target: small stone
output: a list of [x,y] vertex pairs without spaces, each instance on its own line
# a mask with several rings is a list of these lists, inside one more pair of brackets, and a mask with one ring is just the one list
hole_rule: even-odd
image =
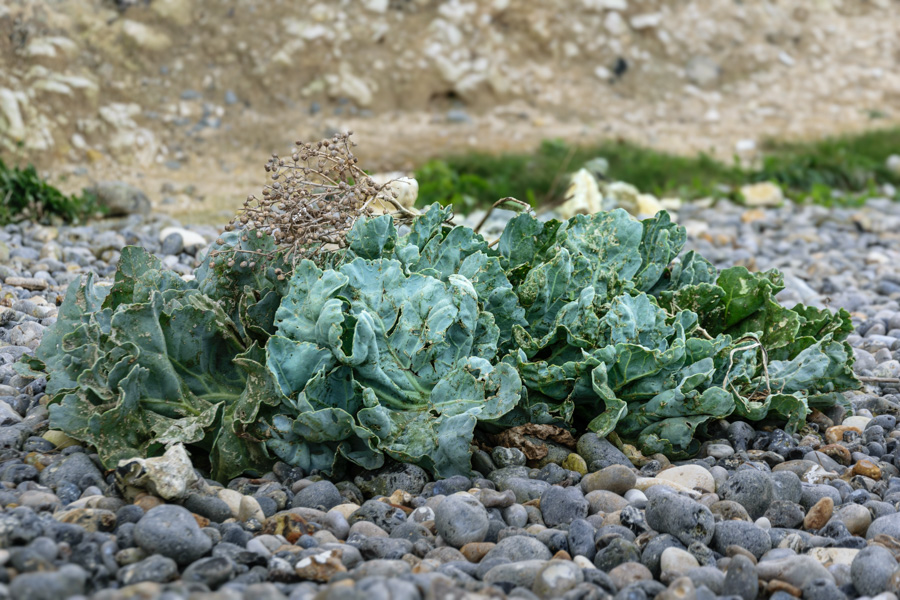
[[39,291],[47,289],[50,286],[46,280],[42,279],[27,277],[6,277],[5,282],[6,286],[23,288],[28,290]]
[[208,552],[212,546],[212,540],[203,533],[191,513],[183,507],[175,505],[164,505],[153,508],[144,515],[136,525],[134,531],[135,542],[151,555],[157,553],[170,558],[183,565],[193,562]]
[[623,510],[628,505],[628,501],[614,493],[602,490],[587,493],[585,497],[589,504],[589,514],[606,513],[611,513]]
[[896,154],[890,154],[886,160],[885,165],[888,170],[894,174],[900,176],[900,155]]
[[697,597],[697,591],[693,582],[689,577],[680,577],[671,582],[668,588],[656,595],[655,600],[679,600],[692,599]]
[[691,554],[685,550],[675,547],[669,547],[664,550],[660,558],[660,570],[664,573],[670,573],[680,575],[692,569],[700,566],[696,558]]
[[618,589],[622,589],[633,583],[640,581],[653,580],[652,574],[647,567],[638,562],[627,562],[614,567],[609,573],[609,577]]
[[[768,582],[767,587],[767,591],[771,593],[770,599],[777,600],[789,600],[790,597],[798,598],[802,597],[803,593],[802,589],[780,580],[775,579]],[[776,594],[776,592],[782,592],[782,594]]]
[[588,466],[585,460],[579,455],[575,453],[570,453],[561,465],[564,469],[576,472],[582,475],[587,474]]
[[628,562],[640,562],[641,558],[641,552],[634,543],[622,537],[615,537],[605,546],[597,550],[594,559],[594,565],[599,569],[606,572],[619,565]]
[[795,503],[799,503],[802,493],[802,485],[799,477],[796,473],[789,471],[776,471],[771,474],[771,478],[773,483],[774,499],[784,501]]
[[160,506],[165,505],[165,501],[157,496],[144,493],[140,493],[134,500],[133,504],[142,509],[145,513],[154,508]]
[[460,548],[460,551],[469,562],[476,563],[480,562],[487,553],[495,547],[496,543],[486,542],[475,542],[466,544]]
[[143,582],[150,582],[165,583],[176,578],[178,574],[178,567],[175,561],[170,558],[157,554],[153,554],[142,560],[125,566],[118,571],[117,578],[122,585],[128,586]]
[[357,476],[353,481],[361,491],[369,497],[382,496],[389,496],[395,491],[399,489],[417,496],[422,490],[429,479],[426,471],[417,465],[402,463],[393,463],[377,471]]
[[292,506],[297,507],[313,508],[318,510],[327,511],[343,503],[343,499],[337,487],[330,481],[322,480],[309,485],[296,494],[292,502]]
[[357,521],[348,529],[348,537],[353,536],[360,535],[367,538],[382,537],[389,537],[388,532],[374,524],[368,521]]
[[827,567],[836,564],[851,566],[853,561],[861,550],[850,548],[813,548],[807,554],[820,562],[823,566]]
[[772,542],[768,532],[758,527],[752,522],[736,521],[723,521],[716,524],[714,536],[711,547],[715,550],[724,554],[727,547],[733,545],[743,547],[758,558],[771,549]]
[[809,531],[821,529],[831,519],[834,508],[834,501],[829,497],[823,497],[810,508],[803,522],[804,528]]
[[731,560],[726,573],[723,589],[723,595],[732,595],[739,596],[744,600],[756,600],[759,586],[756,565],[744,555],[736,555]]
[[735,454],[734,448],[732,446],[722,443],[724,444],[709,444],[706,448],[706,455],[714,458],[717,460],[730,457]]
[[724,500],[732,500],[742,505],[747,511],[752,520],[763,516],[774,499],[774,492],[772,480],[768,474],[753,469],[737,470],[718,491],[719,496]]
[[548,548],[535,538],[518,535],[514,535],[502,539],[483,557],[482,562],[486,562],[496,558],[500,558],[512,562],[517,562],[527,560],[548,560],[553,556]]
[[55,514],[56,520],[63,523],[78,525],[88,532],[108,532],[113,530],[116,525],[116,515],[111,511],[101,509],[83,508],[79,508]]
[[213,522],[220,523],[232,517],[231,509],[226,503],[216,496],[210,496],[195,493],[187,496],[183,502],[183,506],[193,513],[200,515],[209,519]]
[[500,492],[487,488],[475,489],[471,491],[472,495],[476,497],[485,508],[508,508],[516,503],[516,498],[515,493],[511,490],[507,490]]
[[661,556],[666,549],[671,548],[685,549],[684,545],[676,538],[672,534],[663,533],[652,538],[642,547],[641,562],[650,569],[655,578],[659,578],[661,574]]
[[634,487],[637,478],[632,469],[620,464],[615,464],[604,468],[599,471],[586,475],[581,482],[581,488],[585,494],[598,490],[603,490],[612,492],[619,495],[622,495]]
[[9,585],[9,597],[15,600],[55,600],[61,598],[68,598],[84,594],[86,581],[89,575],[78,565],[68,564],[55,571],[23,573],[16,575]]
[[776,500],[770,505],[765,514],[773,527],[793,529],[799,527],[804,521],[805,516],[803,508],[799,504],[782,500]]
[[552,560],[539,570],[535,577],[532,587],[532,592],[541,598],[558,598],[585,580],[581,569],[573,562],[565,560]]
[[858,435],[862,435],[862,430],[856,427],[850,426],[845,423],[841,425],[829,427],[825,432],[825,439],[828,444],[836,444],[844,441],[844,434],[848,432],[853,432]]
[[890,550],[881,546],[873,545],[862,549],[853,560],[851,566],[851,578],[854,586],[861,595],[874,596],[887,590],[892,574],[898,569],[898,564]]
[[863,459],[857,462],[851,469],[851,475],[861,475],[877,481],[882,478],[882,473],[880,468],[871,461]]
[[43,485],[55,488],[63,481],[68,481],[78,486],[82,485],[82,482],[88,480],[96,482],[105,487],[104,477],[98,468],[85,452],[77,452],[67,456],[43,469],[40,474],[39,482]]
[[619,464],[630,468],[632,465],[625,454],[604,438],[600,438],[594,433],[587,433],[580,437],[577,443],[577,453],[584,459],[587,464],[589,469],[598,470],[614,464]]
[[777,206],[783,203],[784,197],[782,190],[778,185],[772,182],[761,182],[759,183],[742,186],[740,190],[741,195],[746,206],[755,207],[770,207]]
[[847,529],[852,535],[865,536],[868,529],[872,522],[872,516],[868,509],[861,505],[855,503],[851,503],[843,506],[838,510],[837,517],[843,522]]
[[251,496],[244,495],[241,500],[238,517],[237,517],[239,521],[244,522],[255,520],[261,523],[267,519],[257,499]]
[[497,565],[486,572],[483,577],[483,582],[490,584],[501,583],[506,583],[516,587],[531,588],[538,574],[548,562],[544,560],[525,560]]
[[847,596],[838,587],[833,579],[820,578],[808,581],[802,590],[803,598],[813,600],[846,600]]
[[660,486],[679,493],[691,498],[697,499],[701,497],[701,493],[685,487],[678,483],[671,481],[654,477],[638,477],[634,488],[640,491],[647,491],[653,487]]
[[[296,575],[303,580],[315,581],[325,583],[329,581],[335,574],[348,571],[342,561],[343,552],[339,549],[332,549],[309,556],[298,561],[294,567]],[[372,565],[379,562],[378,560],[368,561]]]
[[645,515],[648,525],[653,529],[662,533],[669,533],[673,535],[686,545],[696,541],[707,544],[711,541],[716,529],[715,519],[708,508],[694,501],[671,492],[657,492],[649,498]]
[[348,520],[351,527],[358,521],[368,521],[378,526],[389,534],[396,527],[407,522],[405,511],[378,500],[369,500],[362,505],[358,510],[354,512]]
[[545,524],[550,527],[571,523],[574,519],[582,519],[588,516],[589,503],[579,487],[566,487],[552,486],[542,494],[540,502],[541,513]]
[[491,454],[491,458],[498,468],[502,468],[514,466],[524,466],[526,462],[526,457],[524,453],[517,448],[509,448],[501,446],[493,447]]
[[764,580],[778,579],[800,589],[811,579],[832,577],[827,569],[812,557],[804,555],[797,555],[784,558],[760,561],[756,567],[759,577]]
[[551,488],[551,484],[545,481],[519,477],[513,477],[503,481],[497,486],[503,491],[511,490],[515,494],[516,502],[523,504],[527,502],[539,499],[545,491]]
[[655,478],[674,482],[690,489],[699,491],[712,493],[716,491],[716,485],[713,477],[709,470],[697,465],[686,465],[667,469],[659,473]]
[[458,548],[470,543],[484,541],[490,526],[488,515],[486,510],[473,495],[462,492],[447,497],[435,508],[435,525],[437,532],[448,545]]
[[240,505],[243,495],[239,492],[235,490],[225,488],[223,489],[219,489],[217,493],[217,497],[227,504],[231,513],[232,517],[237,518],[240,512]]
[[866,538],[870,540],[881,534],[900,539],[900,512],[877,517],[871,524],[867,530],[866,534]]
[[130,497],[134,494],[128,487],[146,491],[167,500],[179,500],[186,497],[189,489],[199,479],[183,444],[172,445],[161,457],[128,459],[120,461],[116,470],[117,485]]

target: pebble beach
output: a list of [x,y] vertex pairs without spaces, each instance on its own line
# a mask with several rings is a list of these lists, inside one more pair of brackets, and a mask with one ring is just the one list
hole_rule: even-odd
[[[527,599],[706,600],[896,598],[900,595],[900,278],[900,203],[873,197],[857,208],[798,205],[753,209],[722,201],[712,206],[685,203],[674,218],[688,230],[688,245],[721,268],[741,264],[753,270],[780,269],[787,284],[778,301],[848,310],[856,330],[847,338],[856,355],[855,370],[865,386],[846,395],[854,410],[815,411],[804,429],[792,435],[769,424],[718,420],[696,458],[672,463],[660,457],[632,460],[610,441],[586,433],[571,447],[548,441],[546,457],[530,461],[519,448],[479,449],[473,455],[473,476],[434,481],[419,466],[392,464],[381,470],[333,480],[280,463],[260,478],[236,478],[226,485],[201,478],[176,499],[122,488],[114,473],[103,472],[92,450],[47,431],[46,381],[17,375],[12,364],[36,348],[53,322],[67,285],[89,271],[110,282],[122,247],[141,244],[180,275],[189,276],[220,231],[210,226],[183,227],[168,217],[135,215],[78,226],[48,227],[26,223],[0,228],[0,564],[0,600],[96,599],[311,600]],[[482,229],[488,238],[500,231],[511,214],[496,210]],[[473,226],[482,214],[457,219]]]

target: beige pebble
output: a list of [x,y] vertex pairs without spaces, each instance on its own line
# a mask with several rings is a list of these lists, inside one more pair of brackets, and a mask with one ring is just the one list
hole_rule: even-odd
[[700,567],[697,559],[691,554],[685,550],[674,547],[670,547],[665,549],[660,558],[660,568],[662,572],[666,572],[674,574],[681,574],[693,568]]
[[690,489],[702,492],[716,492],[715,480],[709,470],[697,465],[685,465],[667,469],[659,473],[656,478],[676,483]]

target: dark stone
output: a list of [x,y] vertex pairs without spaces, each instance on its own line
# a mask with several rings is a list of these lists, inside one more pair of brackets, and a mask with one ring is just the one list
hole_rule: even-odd
[[610,541],[608,545],[603,548],[598,550],[595,556],[594,561],[595,566],[599,569],[608,572],[615,567],[626,562],[640,562],[641,558],[641,553],[635,544],[619,537]]
[[377,500],[369,500],[353,513],[348,520],[350,525],[361,520],[369,521],[380,527],[390,534],[394,528],[406,522],[406,516],[404,512],[385,503]]
[[300,507],[317,509],[325,512],[338,505],[343,503],[343,499],[340,492],[334,484],[329,481],[324,480],[315,482],[298,492],[293,499],[292,506],[296,508]]
[[117,572],[117,579],[123,585],[127,586],[142,582],[151,582],[164,583],[173,580],[178,574],[178,568],[176,562],[170,558],[158,554],[154,554],[138,562],[124,566]]
[[182,574],[181,579],[185,582],[199,582],[205,584],[211,589],[215,589],[232,577],[234,573],[234,564],[228,559],[219,555],[218,557],[212,557],[202,558],[194,562],[187,567]]

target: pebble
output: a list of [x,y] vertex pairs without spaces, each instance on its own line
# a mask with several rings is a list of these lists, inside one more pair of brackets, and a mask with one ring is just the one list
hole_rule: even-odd
[[619,495],[623,495],[630,490],[634,488],[637,478],[632,469],[620,464],[615,464],[604,468],[599,471],[588,474],[581,479],[581,488],[585,494],[595,491],[600,490],[608,491]]
[[723,521],[716,524],[711,547],[717,551],[724,554],[728,546],[738,546],[744,548],[758,558],[771,548],[771,539],[768,533],[754,524],[745,521],[733,520],[731,521]]
[[866,539],[872,539],[881,534],[900,539],[900,513],[894,513],[878,517],[872,522],[867,530],[866,535]]
[[524,560],[548,560],[553,556],[547,546],[532,537],[528,537],[520,535],[512,535],[501,540],[483,557],[482,562],[486,562],[495,558],[500,558],[512,562],[516,562]]
[[486,572],[481,580],[490,584],[504,583],[514,587],[531,588],[539,572],[548,564],[546,560],[533,560],[524,560],[497,565]]
[[862,505],[854,503],[850,503],[843,506],[838,510],[837,517],[843,522],[850,534],[857,536],[865,536],[872,521],[871,513]]
[[711,541],[716,529],[715,520],[710,510],[706,507],[690,499],[671,492],[661,491],[649,497],[646,513],[647,522],[650,527],[659,532],[672,534],[687,546],[696,540],[706,545]]
[[447,497],[435,508],[435,526],[438,533],[446,543],[456,548],[460,548],[465,545],[484,541],[490,526],[487,510],[473,495],[462,492]]
[[730,562],[726,571],[725,579],[722,588],[722,594],[728,596],[738,596],[745,600],[755,600],[759,592],[759,578],[756,569],[755,563],[745,556],[739,554],[733,557]]
[[882,546],[872,545],[859,552],[853,560],[851,566],[851,578],[854,586],[859,593],[863,595],[874,596],[888,590],[888,585],[898,568],[898,564],[891,552]]
[[685,550],[675,547],[668,547],[662,553],[659,564],[661,572],[680,575],[700,566],[696,558],[691,554]]
[[182,565],[188,564],[209,552],[212,546],[212,540],[202,532],[195,519],[187,509],[176,505],[163,505],[151,509],[137,522],[134,532],[134,540],[142,549],[151,554],[157,553],[170,558]]
[[716,491],[716,483],[710,471],[698,465],[684,465],[667,469],[658,474],[656,478],[676,483],[684,487],[698,491],[711,493]]
[[751,469],[737,470],[718,491],[719,496],[725,500],[731,500],[738,503],[746,509],[751,519],[756,519],[763,516],[774,499],[774,491],[771,479],[766,473]]
[[343,498],[335,485],[329,481],[323,480],[311,484],[295,494],[291,505],[296,508],[301,507],[318,509],[323,511],[327,511],[343,503]]
[[562,560],[551,560],[537,572],[532,585],[532,592],[541,598],[558,598],[584,581],[583,571],[573,562]]
[[157,554],[153,554],[144,559],[125,566],[118,571],[117,578],[122,585],[128,586],[144,582],[150,582],[165,583],[174,579],[178,576],[178,565],[173,559]]
[[812,506],[807,513],[803,521],[804,530],[817,530],[822,528],[831,519],[834,508],[834,500],[830,497],[823,497]]
[[647,567],[638,562],[627,562],[617,566],[609,571],[609,577],[613,584],[620,590],[627,587],[635,582],[653,580],[652,574]]
[[822,578],[834,578],[819,561],[812,557],[804,555],[792,555],[784,558],[774,558],[761,561],[757,564],[756,569],[760,578],[767,581],[775,579],[785,582],[799,589],[803,588],[807,581]]
[[579,487],[564,487],[552,486],[543,493],[540,500],[540,508],[544,523],[547,527],[556,527],[560,525],[571,523],[574,519],[582,519],[588,516],[589,503]]
[[22,573],[15,577],[9,585],[9,595],[14,600],[56,600],[80,595],[84,593],[88,575],[81,566],[68,564],[55,571],[45,572]]

